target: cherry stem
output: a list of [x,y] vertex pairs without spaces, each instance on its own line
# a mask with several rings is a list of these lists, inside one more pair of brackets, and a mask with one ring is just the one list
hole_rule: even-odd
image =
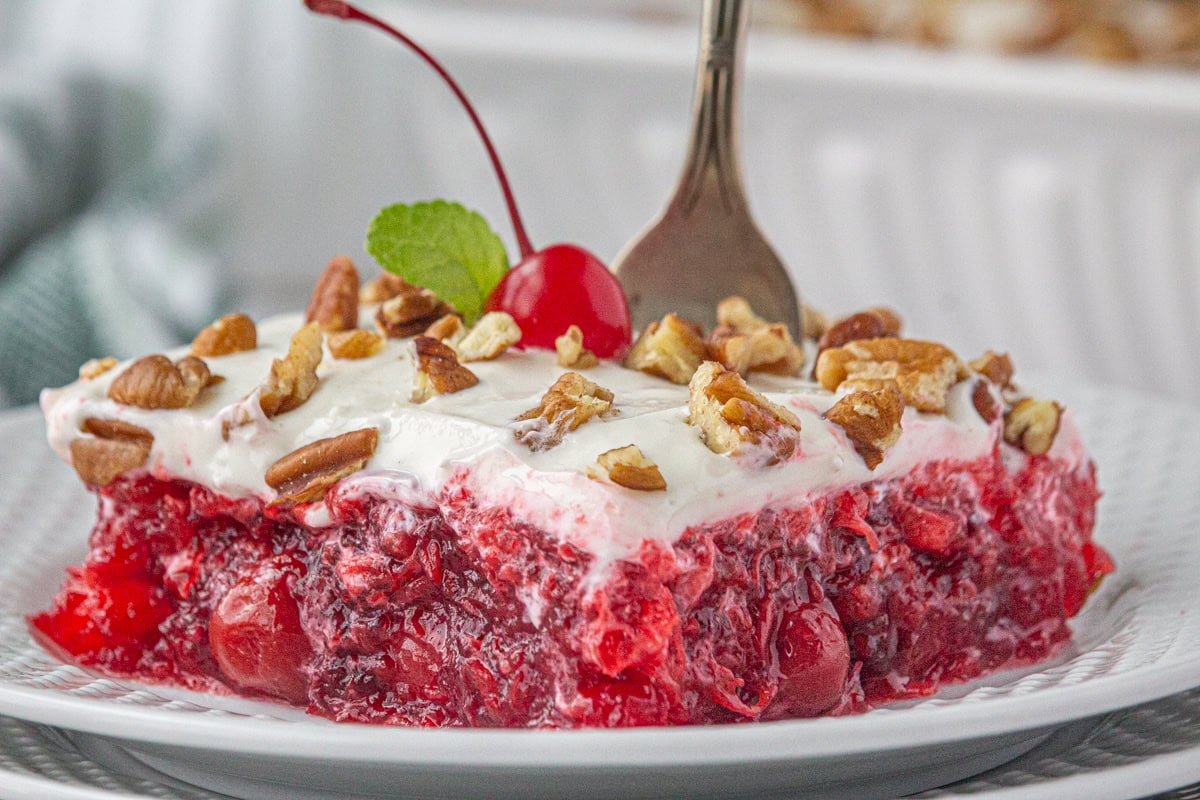
[[412,50],[437,72],[461,103],[481,138],[499,182],[507,207],[522,260],[532,255],[534,251],[525,230],[508,180],[497,153],[485,128],[470,102],[457,83],[434,57],[409,37],[381,20],[341,0],[305,0],[306,6],[313,12],[334,17],[365,22],[393,36]]

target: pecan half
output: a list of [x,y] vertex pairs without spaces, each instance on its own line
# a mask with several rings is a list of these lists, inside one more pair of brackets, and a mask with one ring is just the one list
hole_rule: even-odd
[[451,347],[431,337],[419,336],[413,340],[414,363],[414,386],[411,398],[413,403],[422,403],[437,395],[457,392],[478,384],[478,378],[468,369],[460,365],[457,355]]
[[624,366],[679,384],[686,384],[707,356],[707,349],[700,326],[669,312],[661,321],[650,323],[641,334],[624,361]]
[[288,351],[284,358],[274,360],[267,378],[260,391],[259,402],[263,413],[270,418],[299,407],[309,398],[320,382],[315,371],[323,356],[322,338],[318,323],[314,321],[304,326],[291,338]]
[[105,358],[91,359],[79,367],[79,379],[92,380],[107,372],[117,365],[117,360],[112,357],[103,357]]
[[770,464],[786,459],[794,452],[799,440],[800,421],[791,411],[771,402],[748,386],[742,376],[713,361],[706,361],[696,371],[689,384],[688,423],[698,430],[702,440],[711,451],[722,454],[742,455],[753,450],[759,454],[763,463]]
[[898,441],[902,432],[901,421],[904,408],[904,400],[897,388],[890,386],[878,390],[853,392],[841,398],[824,414],[825,418],[841,427],[869,468],[873,470],[882,462],[885,451]]
[[72,466],[85,484],[97,486],[106,486],[123,473],[143,466],[148,459],[154,439],[153,435],[147,430],[123,421],[88,417],[83,423],[82,430],[92,436],[73,439],[69,447]]
[[906,404],[925,412],[944,413],[948,389],[959,379],[962,366],[955,353],[940,344],[888,337],[855,341],[820,352],[816,367],[816,378],[824,388],[833,391],[877,390],[893,384],[900,390]]
[[564,334],[555,338],[556,359],[559,366],[570,369],[588,369],[599,365],[599,360],[591,351],[584,348],[582,330],[576,325],[571,325]]
[[1030,455],[1043,455],[1049,451],[1053,445],[1059,429],[1063,408],[1057,403],[1050,401],[1025,398],[1018,401],[1005,415],[1004,438],[1008,443],[1018,447]]
[[132,363],[113,382],[108,391],[108,397],[117,402],[145,409],[178,409],[191,406],[204,388],[215,381],[202,359],[190,355],[173,364],[166,356],[158,354],[144,357]]
[[848,316],[835,323],[822,334],[818,342],[818,349],[822,351],[830,348],[841,347],[852,341],[898,336],[902,326],[899,316],[889,309],[883,308],[875,308]]
[[516,439],[534,451],[543,451],[558,445],[568,433],[575,430],[591,419],[611,412],[614,396],[612,392],[589,380],[577,372],[567,372],[558,378],[541,399],[539,405],[517,417],[515,421],[522,424],[517,425],[514,431]]
[[597,459],[598,464],[604,469],[612,482],[629,489],[640,491],[664,491],[668,487],[657,465],[650,461],[636,445],[630,445],[603,452]]
[[152,445],[154,438],[150,431],[125,421],[92,417],[85,419],[81,426],[81,430],[98,438],[105,439],[140,442],[148,446]]
[[358,307],[359,279],[357,271],[350,259],[344,256],[337,256],[329,261],[315,285],[305,317],[305,323],[317,322],[321,331],[328,332],[355,329],[358,323]]
[[322,499],[328,489],[343,478],[362,469],[373,455],[378,443],[378,429],[366,428],[313,442],[289,453],[272,464],[265,473],[265,482],[279,494],[271,505],[283,503],[305,503]]
[[327,342],[331,355],[337,359],[362,359],[376,355],[382,350],[384,343],[383,337],[376,332],[360,329],[340,331],[329,334]]
[[254,321],[246,315],[238,313],[223,316],[199,332],[192,342],[191,349],[192,356],[211,357],[227,355],[232,353],[253,350],[257,347],[257,333]]
[[805,361],[803,349],[795,343],[785,325],[769,323],[755,314],[747,301],[740,297],[730,297],[718,304],[717,312],[718,324],[707,341],[708,357],[728,368],[744,375],[752,371],[759,371],[782,375],[796,375]]
[[512,317],[505,312],[489,312],[483,316],[455,346],[461,362],[469,362],[495,359],[522,338],[522,333],[520,328]]
[[375,316],[376,325],[389,338],[403,338],[419,334],[440,318],[454,311],[432,291],[405,283],[398,293],[381,304]]

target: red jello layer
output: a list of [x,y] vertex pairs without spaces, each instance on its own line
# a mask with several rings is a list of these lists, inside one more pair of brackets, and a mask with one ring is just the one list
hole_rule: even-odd
[[457,479],[428,507],[415,507],[339,485],[326,498],[333,523],[316,529],[303,526],[293,510],[223,497],[194,484],[142,476],[121,478],[101,491],[100,512],[86,564],[73,570],[51,609],[31,621],[48,644],[83,665],[111,675],[200,689],[274,696],[331,719],[391,724],[572,727],[711,723],[848,713],[1054,655],[1069,638],[1068,621],[1112,562],[1091,540],[1097,492],[1093,473],[1044,457],[1030,458],[1016,475],[1005,470],[998,452],[972,463],[936,462],[898,480],[870,484],[689,529],[672,545],[646,540],[636,555],[609,564],[512,518],[505,508],[481,504]]

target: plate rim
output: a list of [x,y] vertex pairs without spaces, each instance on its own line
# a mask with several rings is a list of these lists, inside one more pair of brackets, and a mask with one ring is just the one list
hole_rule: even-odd
[[[184,726],[178,713],[163,714],[160,707],[128,705],[29,687],[0,686],[0,713],[37,723],[167,748],[201,748],[212,752],[280,758],[330,759],[374,764],[506,768],[565,766],[596,769],[790,762],[922,748],[942,744],[1034,732],[1160,699],[1200,686],[1200,657],[1175,664],[1157,665],[1054,689],[1052,700],[1035,693],[986,702],[941,706],[923,711],[919,726],[901,712],[730,725],[566,730],[411,728],[333,722],[315,717],[296,721],[190,713]],[[107,680],[117,685],[143,688],[137,682]],[[1004,713],[997,715],[994,702],[1004,702]]]

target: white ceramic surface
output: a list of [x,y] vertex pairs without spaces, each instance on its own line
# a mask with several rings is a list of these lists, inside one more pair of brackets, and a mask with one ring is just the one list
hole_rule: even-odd
[[166,772],[230,789],[267,778],[333,789],[353,784],[368,794],[402,782],[429,795],[453,795],[485,781],[492,794],[520,796],[530,779],[559,796],[652,795],[703,785],[713,796],[734,789],[780,794],[802,786],[874,785],[876,791],[925,788],[967,776],[1017,756],[1065,723],[1200,686],[1200,584],[1194,578],[1200,559],[1200,460],[1200,421],[1193,410],[1132,394],[1080,388],[1058,395],[1074,408],[1099,462],[1104,490],[1097,538],[1112,550],[1119,567],[1077,620],[1074,651],[1054,664],[1028,674],[1001,676],[906,707],[884,708],[859,717],[714,728],[570,732],[411,730],[332,725],[273,705],[228,701],[106,680],[56,662],[29,639],[23,615],[44,605],[59,582],[62,567],[81,558],[92,511],[90,501],[71,472],[45,450],[38,416],[29,410],[0,417],[0,440],[21,465],[0,482],[0,662],[0,713],[127,741],[128,751]]
[[[923,800],[971,797],[977,800],[1049,800],[1083,795],[1092,800],[1118,800],[1171,791],[1160,800],[1193,800],[1200,792],[1200,783],[1172,791],[1200,778],[1200,690],[1194,690],[1166,699],[1116,712],[1099,720],[1061,729],[1026,755],[985,774],[917,796]],[[65,732],[10,718],[0,718],[0,798],[7,800],[103,800],[218,800],[219,795],[185,785],[152,771],[113,743],[95,739],[81,742]],[[844,795],[857,796],[853,786]]]

